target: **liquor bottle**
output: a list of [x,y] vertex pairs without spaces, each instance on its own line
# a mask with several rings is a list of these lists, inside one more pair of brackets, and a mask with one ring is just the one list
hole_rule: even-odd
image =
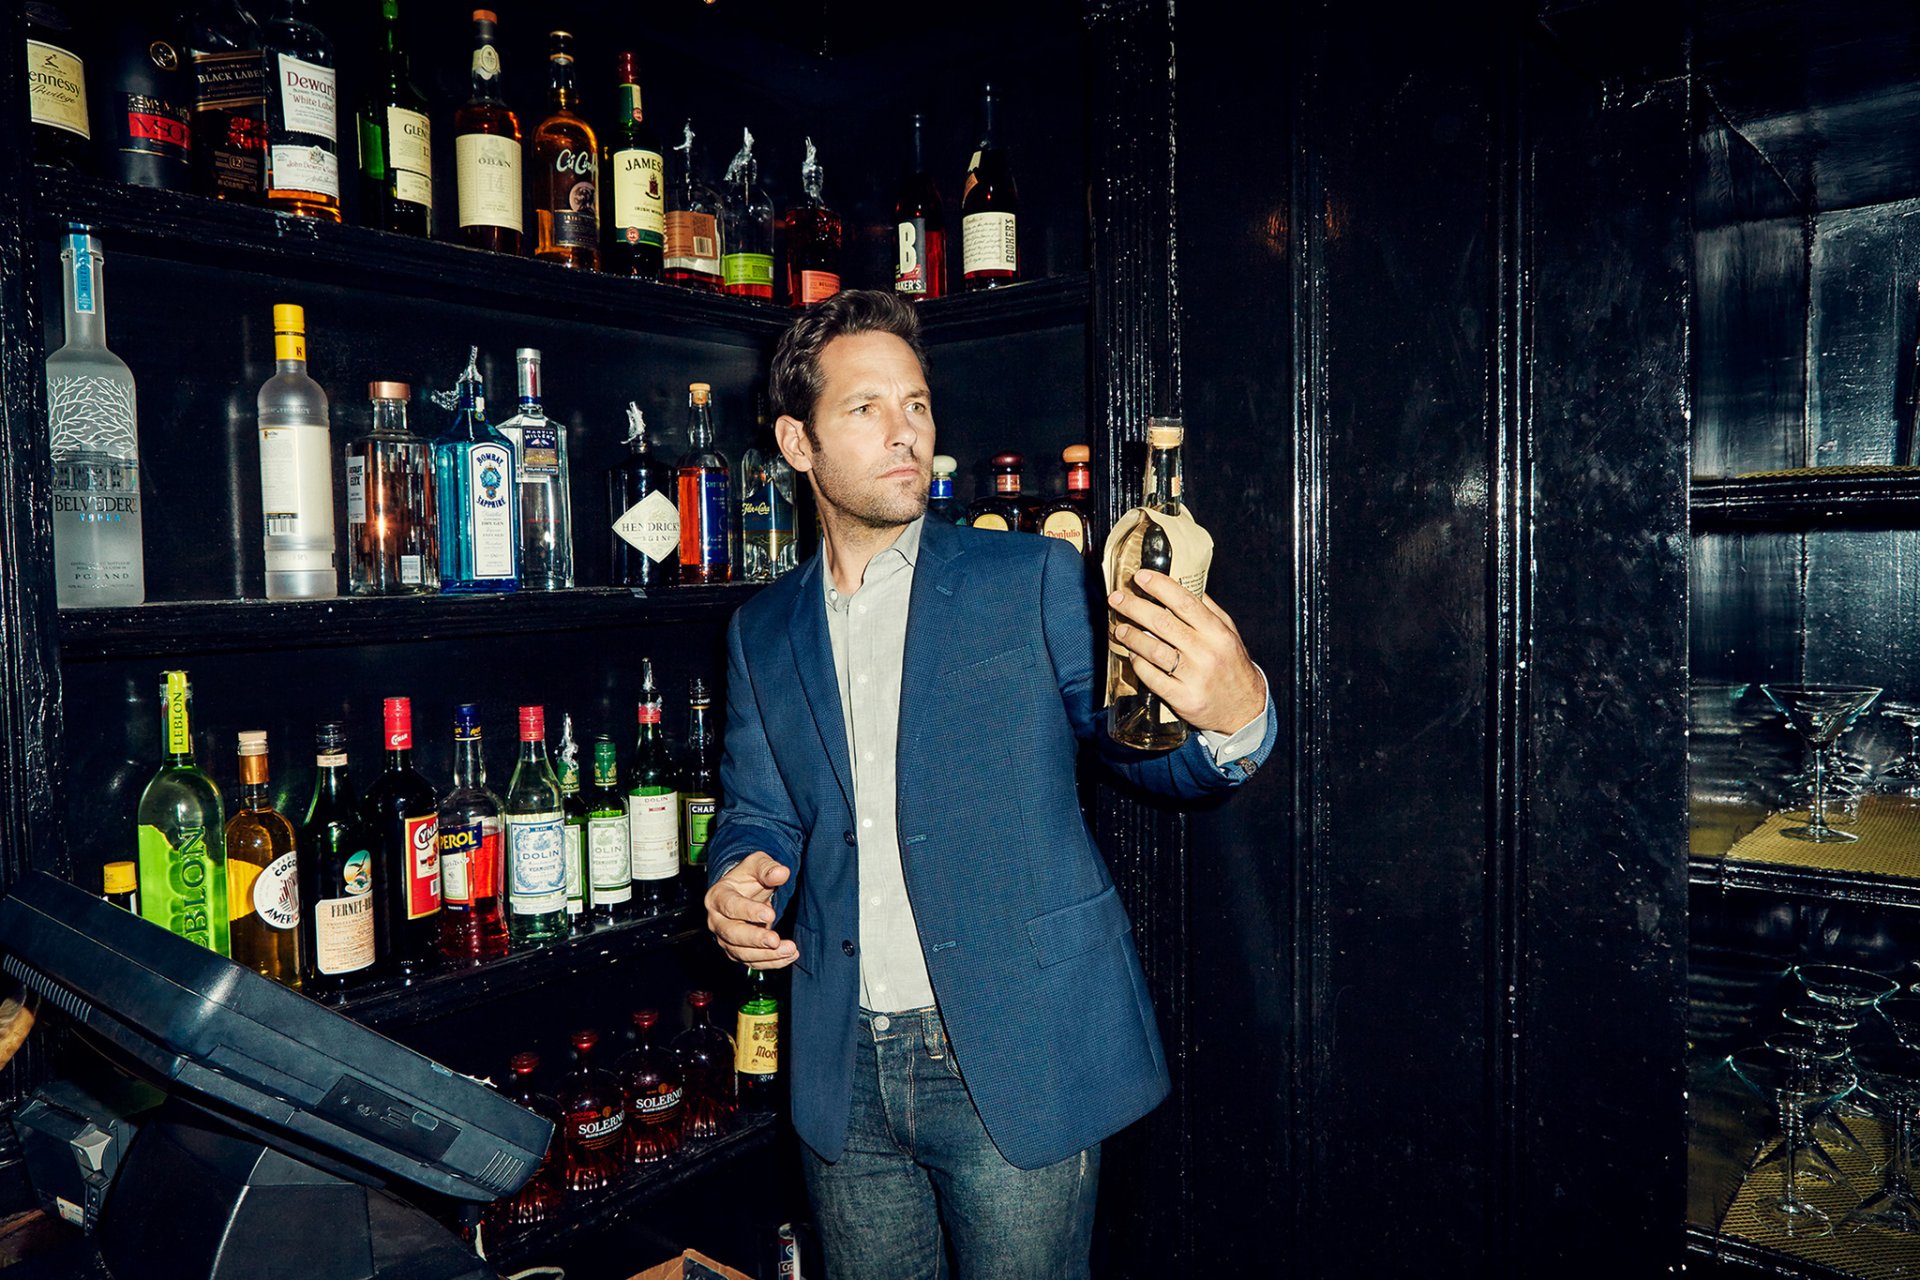
[[630,850],[636,905],[646,915],[667,909],[675,900],[680,870],[680,807],[675,771],[662,726],[662,701],[654,685],[650,658],[643,661],[643,687],[638,709],[638,735],[626,782]]
[[611,924],[628,917],[632,911],[633,879],[625,795],[620,786],[616,745],[610,736],[602,734],[593,743],[591,784],[580,796],[586,811],[585,839],[589,918],[594,925]]
[[506,797],[505,815],[508,927],[515,945],[540,946],[566,938],[570,930],[567,909],[563,797],[546,749],[544,707],[523,705],[519,710],[520,752]]
[[774,210],[771,200],[759,185],[751,131],[743,130],[743,145],[728,166],[722,186],[723,220],[721,267],[723,291],[730,295],[771,301],[773,297]]
[[690,120],[684,127],[681,143],[674,147],[673,169],[670,175],[664,224],[663,277],[667,282],[705,292],[721,292],[723,285],[721,220],[724,201],[700,175],[694,133]]
[[692,1012],[690,1027],[674,1039],[673,1048],[683,1072],[683,1137],[694,1140],[720,1137],[731,1131],[738,1106],[736,1074],[736,1049],[732,1037],[711,1022],[712,993],[702,990],[689,991],[687,999]]
[[588,916],[589,882],[585,866],[588,811],[582,796],[577,744],[573,736],[571,716],[563,714],[561,741],[556,754],[555,767],[562,797],[566,908],[571,930],[576,931],[591,928],[595,922]]
[[311,802],[299,833],[300,896],[306,937],[306,990],[321,994],[340,994],[368,978],[380,959],[375,920],[379,892],[370,832],[360,818],[349,781],[345,724],[325,721],[316,727],[316,773]]
[[738,473],[740,544],[739,568],[741,581],[768,583],[797,566],[795,529],[794,472],[779,449],[770,424],[765,395],[756,395],[756,427],[753,439],[741,457]]
[[337,80],[332,45],[325,35],[305,17],[309,0],[278,0],[279,15],[262,30],[262,49],[267,71],[267,120],[268,130],[266,201],[271,208],[333,222],[341,221],[338,143]]
[[303,307],[278,303],[273,308],[276,374],[261,385],[257,400],[264,527],[266,597],[270,599],[318,599],[338,595],[328,400],[323,388],[307,374]]
[[412,81],[409,59],[399,40],[398,0],[380,0],[380,39],[372,78],[358,118],[358,152],[364,224],[380,229],[425,237],[431,234],[433,200],[431,128],[426,97]]
[[379,891],[375,913],[376,945],[391,967],[404,977],[415,977],[431,963],[439,936],[442,887],[439,847],[439,806],[434,788],[415,766],[410,698],[388,696],[383,703],[385,769],[369,789],[361,808],[373,844],[375,884]]
[[192,151],[195,191],[214,198],[257,204],[264,199],[267,137],[266,114],[266,69],[261,50],[261,33],[257,22],[239,0],[205,0],[195,12],[190,37],[193,84]]
[[542,356],[537,348],[516,349],[518,412],[497,429],[513,443],[519,507],[520,585],[525,590],[558,590],[574,586],[573,542],[571,528],[570,471],[565,426],[547,417],[542,404]]
[[676,470],[680,542],[680,582],[694,584],[723,583],[730,580],[732,508],[729,468],[725,457],[714,449],[710,384],[693,382],[689,387],[689,445]]
[[302,935],[295,832],[292,822],[277,810],[269,784],[267,735],[263,730],[238,733],[237,748],[240,790],[235,809],[225,826],[231,957],[235,962],[297,990],[302,987]]
[[1044,535],[1064,539],[1086,559],[1097,558],[1103,539],[1097,536],[1098,518],[1093,501],[1089,446],[1073,445],[1063,450],[1062,457],[1067,469],[1066,494],[1040,506],[1035,517],[1035,531]]
[[950,524],[963,525],[967,523],[966,511],[953,496],[953,482],[958,466],[957,461],[949,455],[941,454],[934,457],[931,462],[932,478],[926,511],[929,518],[940,520]]
[[1021,497],[1023,460],[1021,455],[1009,452],[996,455],[992,461],[994,491],[977,498],[968,509],[968,523],[976,528],[1009,531],[1023,531],[1029,528],[1028,508]]
[[665,465],[655,461],[650,451],[643,413],[633,401],[626,406],[629,430],[626,442],[628,455],[608,471],[609,509],[611,516],[611,585],[628,587],[642,593],[667,587],[678,581],[680,528],[675,479]]
[[660,1014],[654,1009],[641,1009],[632,1014],[636,1045],[620,1059],[616,1070],[623,1088],[627,1114],[627,1159],[634,1165],[652,1164],[670,1158],[681,1146],[683,1092],[681,1068],[671,1050],[657,1043],[654,1037]]
[[666,177],[663,154],[653,131],[645,122],[634,53],[624,51],[616,56],[619,81],[619,113],[608,133],[607,148],[612,187],[606,266],[613,273],[658,281],[662,277],[665,239]]
[[688,732],[681,758],[680,786],[681,848],[688,896],[695,901],[704,896],[707,874],[706,855],[711,829],[720,805],[717,745],[710,726],[711,696],[705,681],[696,675],[689,682],[688,709]]
[[434,509],[430,445],[407,427],[407,406],[412,389],[404,382],[378,381],[369,384],[371,429],[347,445],[345,455],[349,585],[354,596],[425,594],[438,589],[437,518]]
[[89,149],[92,132],[88,100],[83,37],[66,4],[45,0],[28,0],[25,6],[27,86],[33,161],[37,163],[77,169],[90,169]]
[[140,914],[138,895],[138,879],[137,864],[129,860],[116,860],[108,862],[103,866],[102,879],[103,898],[111,904],[136,915]]
[[596,1191],[609,1185],[620,1174],[625,1160],[625,1102],[622,1087],[612,1073],[599,1068],[592,1054],[599,1040],[598,1031],[584,1029],[575,1031],[570,1038],[576,1053],[576,1066],[561,1081],[555,1093],[563,1116],[562,1139],[562,1185],[568,1193]]
[[826,205],[823,198],[823,175],[811,137],[805,139],[805,153],[801,169],[802,201],[787,211],[781,223],[785,243],[786,290],[790,307],[801,308],[836,294],[841,289],[841,259],[843,228],[841,216]]
[[924,116],[916,113],[912,119],[911,164],[899,187],[895,205],[897,252],[894,280],[895,292],[915,302],[941,297],[946,293],[944,213],[939,191],[925,160],[923,139]]
[[[1107,685],[1110,695],[1106,727],[1109,738],[1124,745],[1147,751],[1166,750],[1179,746],[1188,737],[1188,727],[1159,698],[1135,681],[1129,655],[1119,646],[1109,643]],[[1183,431],[1182,427],[1154,419],[1149,424],[1149,455],[1143,506],[1149,510],[1178,516],[1185,512],[1177,487]],[[1143,519],[1129,534],[1120,552],[1121,563],[1174,574],[1170,542],[1158,523]],[[1139,592],[1130,582],[1123,589]]]
[[45,359],[50,434],[52,523],[56,564],[56,599],[59,607],[138,605],[144,602],[144,554],[140,503],[135,384],[129,368],[105,346],[103,256],[97,238],[77,228],[63,237],[65,343]]
[[559,1210],[562,1199],[556,1157],[564,1129],[564,1117],[557,1101],[537,1088],[534,1078],[540,1067],[538,1054],[523,1051],[515,1054],[509,1063],[512,1077],[501,1093],[506,1099],[552,1122],[553,1137],[534,1174],[513,1196],[495,1201],[489,1208],[489,1221],[500,1227],[525,1227],[545,1222]]
[[990,83],[983,93],[982,137],[970,160],[961,198],[962,261],[965,286],[968,290],[988,289],[1019,280],[1018,227],[1019,199],[1007,150],[995,141],[997,93]]
[[223,805],[217,788],[196,764],[190,724],[191,690],[185,671],[173,670],[162,674],[161,709],[163,762],[142,793],[137,810],[139,879],[142,886],[141,915],[146,919],[224,956],[230,953]]
[[599,267],[599,233],[597,177],[598,145],[595,133],[579,113],[580,98],[576,85],[572,35],[564,31],[549,32],[549,114],[535,129],[531,138],[535,224],[534,257],[572,268],[596,271]]
[[438,819],[442,897],[438,948],[443,956],[458,961],[477,961],[506,955],[509,939],[501,898],[503,867],[502,804],[487,786],[479,709],[473,704],[461,704],[455,708],[452,789],[441,803]]
[[523,197],[520,169],[522,156],[520,123],[501,95],[502,71],[496,40],[497,17],[492,10],[473,10],[474,47],[471,59],[471,97],[455,113],[457,219],[462,242],[471,247],[516,255],[520,252],[524,226]]
[[111,24],[107,38],[107,57],[94,82],[97,109],[91,113],[101,153],[101,169],[107,176],[129,184],[184,192],[192,186],[192,121],[194,94],[185,25],[173,12],[162,9],[141,20]]
[[742,1112],[763,1114],[772,1112],[776,1107],[779,1082],[779,1003],[763,971],[748,966],[749,995],[738,1010],[735,1040],[739,1103]]
[[457,386],[454,422],[433,443],[435,498],[439,522],[440,590],[451,593],[515,591],[519,584],[519,519],[514,450],[511,442],[487,421],[483,387],[477,367],[478,349],[474,346]]

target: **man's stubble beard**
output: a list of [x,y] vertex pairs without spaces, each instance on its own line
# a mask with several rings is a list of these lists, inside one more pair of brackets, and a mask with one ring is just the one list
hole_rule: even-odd
[[814,479],[822,496],[844,517],[863,527],[880,530],[902,527],[923,516],[928,500],[927,483],[918,484],[914,491],[897,497],[869,494],[855,495],[835,492],[842,486],[839,467],[815,456]]

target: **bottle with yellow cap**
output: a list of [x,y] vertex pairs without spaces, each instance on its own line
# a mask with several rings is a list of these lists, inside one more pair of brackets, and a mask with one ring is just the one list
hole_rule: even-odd
[[196,763],[190,720],[191,689],[185,670],[164,671],[160,690],[163,763],[142,793],[137,812],[140,905],[142,917],[224,956],[230,952],[223,805],[218,789]]
[[338,595],[328,398],[321,386],[308,375],[303,307],[279,303],[273,307],[276,373],[261,386],[257,399],[264,531],[266,596],[270,599],[330,598]]
[[137,866],[132,860],[117,860],[105,864],[103,868],[103,896],[110,904],[139,915]]

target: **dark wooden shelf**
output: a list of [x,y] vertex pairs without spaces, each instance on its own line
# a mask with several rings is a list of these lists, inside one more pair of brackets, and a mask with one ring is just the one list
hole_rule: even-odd
[[1795,867],[1717,857],[1689,857],[1689,882],[1697,888],[1724,890],[1749,890],[1773,894],[1851,902],[1884,907],[1920,908],[1920,880],[1871,874]]
[[683,1146],[675,1158],[647,1168],[632,1171],[619,1183],[597,1194],[567,1200],[557,1218],[522,1231],[504,1235],[487,1249],[487,1260],[504,1273],[541,1261],[564,1250],[570,1242],[609,1225],[624,1215],[671,1188],[733,1160],[764,1149],[774,1141],[779,1123],[773,1116],[739,1116],[735,1131],[721,1138]]
[[1734,1263],[1760,1274],[1792,1277],[1796,1280],[1860,1280],[1856,1274],[1825,1266],[1811,1259],[1786,1253],[1737,1237],[1689,1225],[1687,1229],[1687,1248],[1694,1256],[1709,1258],[1721,1263]]
[[655,625],[696,622],[724,623],[758,588],[749,584],[676,588],[641,597],[624,588],[581,588],[552,592],[519,592],[500,595],[430,595],[410,597],[344,597],[307,601],[230,600],[166,602],[123,608],[63,610],[58,617],[63,661],[190,655],[215,652],[267,652],[509,634],[550,633],[594,629],[616,624]]
[[929,343],[952,342],[1086,324],[1091,304],[1090,277],[1084,273],[1029,281],[973,293],[957,293],[921,304],[920,312],[924,336]]
[[1696,478],[1690,487],[1691,524],[1696,532],[1758,530],[1799,531],[1834,528],[1859,529],[1920,528],[1920,467],[1838,467],[1767,473],[1731,478]]

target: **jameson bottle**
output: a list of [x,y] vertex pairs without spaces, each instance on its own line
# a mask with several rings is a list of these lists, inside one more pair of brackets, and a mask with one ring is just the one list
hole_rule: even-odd
[[586,837],[588,810],[582,796],[577,743],[574,738],[571,715],[563,715],[561,740],[556,757],[556,771],[563,799],[566,894],[566,906],[571,929],[577,931],[591,928],[595,922],[588,914],[590,884],[586,871]]
[[163,763],[142,793],[137,812],[140,904],[142,917],[224,956],[230,953],[223,805],[217,788],[196,764],[190,728],[191,689],[185,671],[164,671],[160,685]]
[[266,199],[270,208],[338,223],[341,219],[338,143],[337,75],[331,41],[308,19],[309,0],[278,0],[278,15],[263,28],[262,46],[267,72],[266,112],[268,133]]
[[264,199],[267,138],[266,115],[266,72],[258,23],[239,0],[206,0],[195,9],[190,38],[193,85],[192,154],[195,191],[214,198],[257,204]]
[[586,812],[585,831],[585,858],[588,883],[588,910],[590,921],[597,926],[615,923],[630,916],[633,896],[632,868],[625,796],[620,786],[616,744],[604,733],[593,742],[590,785],[580,796]]
[[325,721],[315,728],[316,774],[311,802],[299,834],[300,892],[307,942],[306,989],[314,994],[338,994],[369,978],[379,958],[375,920],[378,889],[371,836],[359,815],[348,775],[345,724]]
[[399,0],[380,0],[380,32],[373,62],[373,77],[357,119],[363,221],[374,228],[424,237],[430,235],[433,204],[431,129],[425,96],[412,81],[408,56],[401,45],[398,28]]
[[662,702],[654,684],[651,662],[643,659],[643,693],[638,709],[638,736],[627,779],[627,807],[635,898],[638,909],[648,914],[667,909],[676,900],[680,866],[680,806],[674,766],[662,726]]
[[694,132],[690,121],[684,125],[681,143],[674,145],[664,221],[664,279],[669,283],[705,292],[721,292],[723,285],[721,219],[723,215],[723,199],[700,175]]
[[606,149],[612,196],[609,209],[606,266],[608,272],[653,280],[662,278],[665,239],[666,177],[663,154],[651,128],[645,122],[634,53],[624,52],[617,55],[618,115],[607,133]]
[[719,810],[718,749],[710,727],[711,696],[704,680],[693,676],[689,686],[688,732],[682,759],[680,794],[682,821],[681,843],[684,875],[689,896],[696,901],[704,894],[707,879],[706,854],[711,828]]
[[[1188,726],[1154,694],[1136,681],[1128,652],[1109,641],[1107,684],[1110,696],[1106,726],[1109,737],[1123,745],[1147,751],[1167,750],[1181,745],[1188,737]],[[1185,511],[1179,492],[1180,453],[1184,432],[1181,426],[1156,419],[1150,421],[1148,436],[1149,455],[1143,508],[1177,516]],[[1157,523],[1143,519],[1129,534],[1119,556],[1122,563],[1171,575],[1175,572],[1169,538]],[[1138,593],[1139,588],[1129,583],[1124,589]]]
[[442,884],[439,948],[443,956],[458,961],[474,962],[507,954],[508,934],[501,898],[503,864],[502,802],[487,786],[479,714],[475,704],[461,704],[455,708],[452,789],[441,803],[438,822]]
[[103,259],[98,240],[80,229],[65,235],[62,256],[65,278],[65,343],[46,360],[52,479],[51,493],[57,600],[59,607],[124,606],[144,603],[144,554],[140,504],[135,384],[129,368],[105,346]]
[[680,531],[674,472],[651,455],[644,416],[634,401],[626,406],[629,428],[627,439],[628,456],[608,471],[609,509],[612,514],[611,539],[611,583],[643,593],[672,586],[678,580]]
[[607,1186],[620,1174],[625,1158],[625,1099],[619,1082],[610,1072],[600,1069],[593,1054],[600,1037],[597,1031],[586,1029],[575,1031],[570,1038],[576,1054],[576,1068],[563,1078],[555,1094],[564,1118],[561,1134],[562,1162],[562,1186],[570,1193],[595,1191]]
[[779,1003],[763,971],[748,967],[749,993],[738,1012],[735,1036],[739,1102],[742,1112],[764,1114],[774,1111],[779,1081]]
[[384,770],[369,789],[361,809],[373,843],[375,883],[379,891],[375,914],[377,950],[401,976],[414,977],[433,959],[439,935],[442,892],[439,849],[439,810],[434,788],[415,767],[410,698],[390,696],[383,701]]
[[454,114],[457,216],[461,242],[471,247],[510,254],[520,253],[524,226],[521,173],[522,147],[519,119],[502,98],[502,67],[497,45],[497,17],[491,9],[472,12],[474,46],[471,58],[471,92],[468,101]]
[[676,470],[680,536],[679,577],[684,584],[721,584],[731,579],[731,532],[733,521],[731,481],[727,459],[715,449],[710,384],[693,382],[689,387],[689,445]]
[[278,811],[269,787],[267,735],[264,731],[243,731],[237,737],[240,795],[225,829],[228,877],[231,953],[234,961],[296,990],[302,987],[302,936],[295,831],[291,821]]
[[522,590],[563,590],[574,586],[573,543],[571,525],[570,469],[565,426],[547,416],[543,407],[541,351],[533,348],[517,348],[515,355],[518,395],[516,415],[497,427],[513,444],[519,511],[520,585]]
[[261,386],[257,399],[264,540],[266,596],[271,600],[332,598],[338,594],[328,397],[318,382],[308,375],[303,307],[277,303],[273,308],[276,373]]
[[531,140],[535,226],[534,257],[567,267],[591,271],[599,269],[598,143],[594,132],[581,115],[571,34],[564,31],[549,32],[549,115],[535,128]]
[[453,424],[433,441],[435,503],[439,519],[440,588],[447,593],[515,591],[519,585],[520,524],[513,443],[487,420],[483,387],[477,367],[478,347],[471,347],[469,363],[458,382]]
[[629,1162],[635,1165],[648,1165],[668,1159],[681,1147],[683,1085],[680,1066],[671,1050],[655,1040],[659,1014],[655,1009],[642,1009],[631,1014],[635,1033],[635,1047],[622,1057],[616,1067],[626,1100]]
[[26,74],[33,162],[81,170],[89,167],[89,143],[91,136],[83,36],[70,5],[49,0],[30,0],[24,5],[26,24]]
[[997,92],[989,83],[983,93],[981,139],[969,163],[961,198],[961,242],[963,279],[967,290],[989,289],[1019,280],[1018,228],[1019,198],[1007,150],[999,143],[996,133]]
[[721,260],[723,289],[728,295],[772,301],[774,294],[774,210],[771,200],[759,185],[752,132],[743,129],[743,146],[728,166],[722,186],[724,225]]
[[513,943],[524,946],[546,945],[567,937],[570,930],[567,910],[564,803],[558,779],[547,755],[543,706],[519,707],[519,755],[507,794],[505,807],[508,923]]

